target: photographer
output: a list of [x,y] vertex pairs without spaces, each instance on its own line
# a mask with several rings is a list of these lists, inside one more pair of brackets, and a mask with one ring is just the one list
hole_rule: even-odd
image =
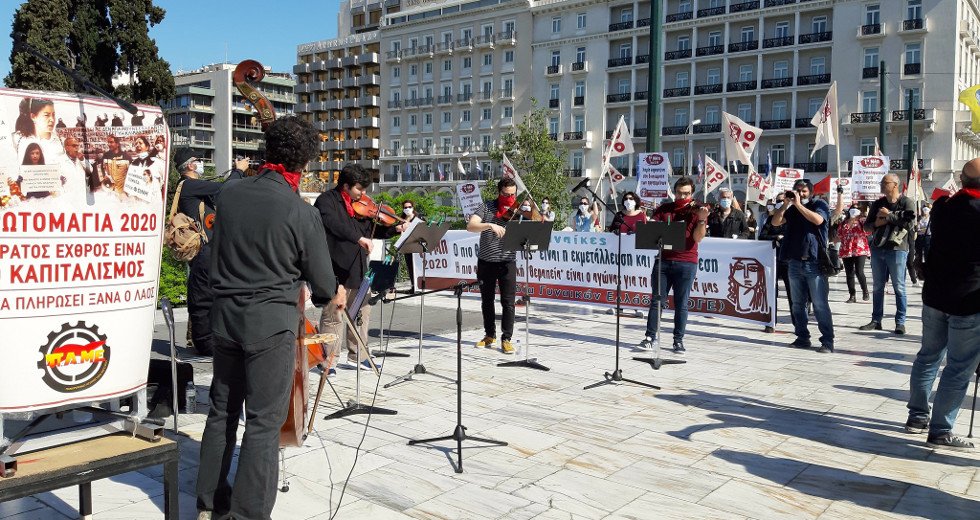
[[912,200],[901,194],[901,184],[898,176],[894,174],[886,174],[881,181],[881,190],[884,196],[872,203],[864,227],[866,231],[873,232],[870,240],[873,287],[872,292],[873,308],[871,322],[858,328],[863,331],[882,330],[882,320],[884,312],[884,294],[886,281],[891,278],[896,300],[895,326],[894,333],[905,334],[906,304],[907,306],[905,284],[909,243],[915,220],[915,209]]

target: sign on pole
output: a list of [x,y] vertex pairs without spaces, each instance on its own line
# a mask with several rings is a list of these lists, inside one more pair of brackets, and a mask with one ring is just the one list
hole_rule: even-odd
[[669,187],[669,178],[671,171],[671,163],[666,153],[639,153],[638,158],[637,181],[637,193],[641,201],[656,204],[668,197]]
[[854,201],[874,201],[881,197],[880,181],[884,175],[888,173],[890,161],[888,156],[854,156],[852,163],[852,192]]
[[474,182],[458,183],[456,187],[457,197],[464,219],[468,220],[471,215],[477,211],[483,203],[479,186]]
[[798,180],[803,179],[805,174],[804,170],[784,167],[777,167],[776,170],[774,184],[775,194],[782,193],[793,189],[794,183]]

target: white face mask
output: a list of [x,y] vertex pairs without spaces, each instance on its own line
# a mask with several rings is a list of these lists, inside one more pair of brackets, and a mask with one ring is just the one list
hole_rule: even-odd
[[853,208],[848,211],[849,216],[853,218],[857,218],[860,214],[860,210],[856,208]]
[[546,211],[550,208],[550,204],[546,202],[545,202],[541,204],[541,209],[545,211]]
[[771,204],[767,205],[767,210],[771,212],[772,211],[776,208],[776,206]]
[[633,211],[636,207],[636,202],[632,199],[624,201],[624,206],[627,211]]
[[579,207],[580,212],[584,214],[587,213],[588,213],[589,208],[588,204],[580,204]]
[[403,208],[403,210],[404,214],[409,216],[413,215],[414,211],[414,208],[412,207],[405,207],[407,208]]
[[932,208],[927,207],[923,207],[921,211],[923,215],[927,215],[930,213],[931,209]]
[[800,200],[801,204],[806,205],[811,200],[808,198],[801,198]]
[[520,208],[521,211],[530,211],[531,209],[531,208],[530,204],[523,204]]
[[783,205],[784,204],[781,200],[774,205],[775,209],[780,209]]
[[200,175],[204,175],[204,165],[202,161],[196,161],[195,172]]

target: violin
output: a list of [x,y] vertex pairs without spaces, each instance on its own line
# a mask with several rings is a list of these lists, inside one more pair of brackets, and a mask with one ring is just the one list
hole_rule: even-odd
[[[506,221],[513,220],[518,215],[522,216],[524,219],[539,222],[544,221],[544,217],[540,213],[537,206],[530,197],[526,197],[524,201],[511,207],[505,211],[501,218]],[[531,210],[522,210],[521,208],[527,201],[531,201]]]
[[362,194],[358,200],[352,200],[351,204],[357,217],[374,220],[381,225],[388,227],[402,223],[407,223],[407,220],[397,215],[392,207],[376,202],[366,194]]

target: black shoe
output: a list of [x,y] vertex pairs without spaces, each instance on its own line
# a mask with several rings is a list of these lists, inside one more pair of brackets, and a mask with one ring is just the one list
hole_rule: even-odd
[[878,330],[882,330],[882,326],[880,322],[876,321],[872,321],[867,324],[859,327],[859,330],[864,331]]
[[906,334],[906,329],[904,324],[897,324],[895,330],[894,329],[895,334],[902,335]]
[[774,333],[775,331],[774,327],[770,326],[766,326],[764,330],[765,333]]
[[920,434],[928,432],[929,423],[929,419],[916,419],[910,418],[906,423],[905,428],[906,433]]
[[844,302],[846,303],[856,303],[857,300],[856,299],[855,295],[852,294],[849,298],[849,299]]
[[798,338],[789,345],[796,348],[812,348],[811,340],[807,339]]
[[823,345],[817,349],[816,352],[819,353],[833,353],[834,349],[833,345]]
[[682,341],[676,339],[673,343],[673,353],[679,355],[683,355],[686,351]]
[[868,293],[866,292],[864,292],[862,297],[862,301],[869,301],[870,297]]
[[976,447],[972,442],[957,436],[954,436],[948,432],[947,433],[935,436],[930,435],[927,440],[927,445],[934,448],[943,448],[958,451],[971,451]]

